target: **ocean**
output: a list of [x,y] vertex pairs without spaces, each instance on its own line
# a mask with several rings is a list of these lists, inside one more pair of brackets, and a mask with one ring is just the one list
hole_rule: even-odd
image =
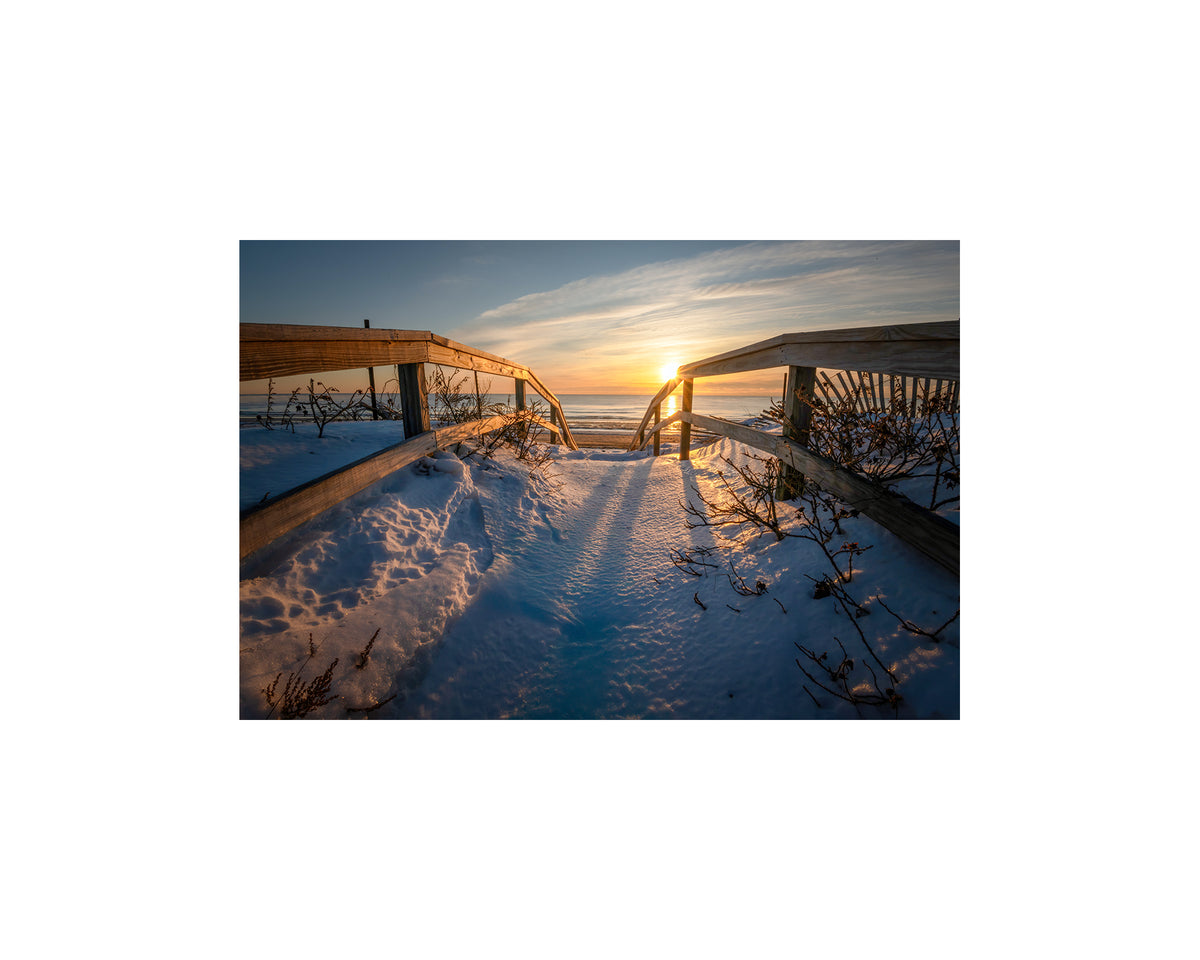
[[[562,394],[558,397],[572,431],[634,430],[642,418],[653,395],[580,395]],[[697,413],[737,421],[742,421],[756,416],[769,406],[773,398],[765,394],[732,396],[707,395],[697,390],[692,409]],[[254,422],[255,416],[267,413],[267,394],[241,394],[240,399],[240,417],[243,422]],[[662,403],[662,414],[664,418],[678,411],[681,399],[679,390]],[[290,394],[277,394],[272,399],[272,414],[277,417],[281,415]],[[513,403],[513,394],[485,394],[484,403]],[[334,399],[343,403],[350,399],[351,394],[332,394]],[[529,403],[542,399],[530,391],[528,398]],[[384,403],[384,396],[380,394],[379,403]]]

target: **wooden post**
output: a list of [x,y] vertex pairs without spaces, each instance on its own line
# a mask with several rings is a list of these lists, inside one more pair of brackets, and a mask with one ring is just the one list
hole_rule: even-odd
[[[679,460],[685,461],[690,459],[691,424],[686,421],[681,422],[680,431],[680,447]],[[693,393],[693,378],[685,378],[682,382],[682,394],[681,411],[688,414],[692,413]]]
[[[653,433],[653,455],[656,457],[660,455],[660,439],[661,431]],[[661,403],[655,406],[654,415],[654,423],[656,427],[659,425],[661,417]]]
[[478,371],[473,371],[475,390],[477,402],[477,417],[482,420],[483,414],[483,407],[481,395],[479,390]]
[[[812,408],[800,398],[812,399],[816,377],[816,367],[789,366],[783,403],[785,422],[783,436],[803,447],[808,447]],[[776,499],[787,500],[795,498],[803,488],[804,476],[791,465],[780,462],[780,476],[776,492]]]
[[404,429],[406,438],[412,438],[430,430],[427,388],[423,363],[397,364],[397,371]]
[[[526,408],[526,380],[514,378],[515,389],[516,407],[518,414],[522,413]],[[522,424],[519,431],[523,439],[527,433],[527,424]]]
[[[375,420],[379,419],[376,401],[375,383],[373,371],[373,367],[368,366],[368,372],[372,412],[372,419]],[[370,325],[369,319],[364,319],[364,328],[369,329]]]

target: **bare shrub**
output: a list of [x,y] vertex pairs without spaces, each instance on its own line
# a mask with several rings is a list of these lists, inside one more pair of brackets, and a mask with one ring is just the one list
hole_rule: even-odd
[[269,430],[273,430],[276,422],[293,433],[295,432],[294,420],[297,413],[297,399],[299,392],[299,388],[294,389],[286,402],[282,413],[277,414],[274,409],[275,403],[274,378],[270,378],[268,383],[267,404],[267,410],[265,414],[256,414],[256,422]]
[[687,528],[736,526],[740,531],[748,530],[759,536],[770,530],[778,542],[788,535],[778,514],[774,493],[780,470],[779,460],[748,454],[759,465],[759,469],[737,465],[725,457],[721,458],[744,484],[744,492],[730,483],[725,471],[717,471],[723,486],[721,498],[707,498],[696,484],[691,486],[703,506],[697,506],[689,500],[679,502],[686,515]]
[[[854,385],[850,392],[828,400],[798,392],[796,397],[811,410],[807,449],[889,488],[904,480],[931,479],[928,506],[931,511],[958,501],[957,489],[960,479],[959,454],[959,412],[945,393],[916,399],[912,404],[892,403],[876,408],[860,383]],[[781,400],[763,412],[761,419],[791,427]],[[896,396],[896,378],[892,378]]]
[[356,419],[363,394],[363,390],[356,390],[346,402],[340,402],[334,399],[333,393],[337,392],[335,388],[328,387],[323,382],[310,380],[307,389],[307,401],[301,400],[296,406],[297,413],[310,419],[318,426],[318,438],[323,437],[324,428],[331,422]]
[[281,719],[301,719],[320,707],[341,698],[331,693],[332,673],[338,662],[336,657],[321,675],[306,684],[300,680],[304,666],[297,672],[289,674],[285,687],[281,694],[277,694],[277,685],[282,675],[282,671],[276,675],[272,683],[261,690],[270,708],[267,718],[279,707]]
[[[804,659],[796,658],[797,666],[820,692],[852,705],[861,716],[864,708],[877,708],[897,718],[902,700],[897,672],[882,660],[860,622],[872,612],[867,604],[875,600],[912,636],[938,642],[943,631],[958,618],[958,612],[935,629],[924,628],[887,606],[879,595],[860,603],[845,587],[854,581],[853,561],[873,547],[853,538],[842,522],[860,515],[858,510],[849,507],[809,479],[798,496],[799,504],[778,506],[773,496],[779,476],[778,460],[749,455],[754,462],[741,467],[724,458],[739,482],[732,482],[724,470],[718,473],[722,483],[718,496],[707,496],[694,486],[700,505],[684,504],[689,527],[731,527],[756,537],[771,530],[777,542],[789,537],[809,540],[818,546],[832,573],[808,578],[814,585],[812,600],[831,599],[856,634],[862,650],[853,656],[838,636],[832,636],[840,654],[795,642]],[[699,577],[720,569],[721,547],[700,547],[671,551],[671,559],[684,574]],[[727,555],[730,573],[726,575],[735,594],[744,597],[765,595],[768,586],[760,579],[752,588],[738,573]],[[819,708],[825,706],[807,686],[803,688]],[[788,610],[776,599],[785,614]]]
[[444,423],[464,423],[490,416],[504,414],[508,406],[502,402],[483,403],[483,396],[490,392],[491,380],[486,381],[478,391],[466,389],[472,380],[465,371],[458,371],[452,368],[449,374],[440,365],[432,365],[427,385],[431,419]]

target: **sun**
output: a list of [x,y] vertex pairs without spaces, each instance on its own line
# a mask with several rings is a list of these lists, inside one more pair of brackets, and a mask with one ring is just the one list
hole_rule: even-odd
[[674,378],[677,372],[678,364],[672,361],[663,365],[660,371],[660,379],[664,382],[668,381]]

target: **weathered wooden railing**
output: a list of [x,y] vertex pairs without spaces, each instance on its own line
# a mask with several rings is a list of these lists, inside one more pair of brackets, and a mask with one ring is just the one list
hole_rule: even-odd
[[444,338],[432,332],[282,324],[240,324],[240,381],[396,365],[405,440],[241,512],[240,551],[243,561],[284,534],[387,475],[431,453],[472,436],[496,430],[505,424],[505,417],[494,416],[436,429],[431,427],[424,363],[430,363],[514,378],[517,410],[525,412],[527,384],[549,404],[550,422],[526,413],[527,419],[556,435],[571,449],[577,449],[559,401],[527,367]]
[[[655,456],[660,454],[659,434],[672,423],[680,423],[680,460],[689,460],[692,426],[730,438],[773,455],[784,465],[787,484],[796,485],[808,473],[825,489],[897,535],[955,574],[959,569],[959,530],[956,524],[807,449],[810,409],[797,395],[815,396],[817,367],[894,376],[945,381],[956,399],[959,376],[959,321],[791,333],[681,366],[674,377],[654,395],[635,433],[630,449],[640,449],[653,439]],[[784,416],[789,425],[782,436],[692,412],[694,379],[787,366],[784,394]],[[682,385],[681,411],[662,420],[661,403]],[[652,417],[655,425],[647,430]]]

